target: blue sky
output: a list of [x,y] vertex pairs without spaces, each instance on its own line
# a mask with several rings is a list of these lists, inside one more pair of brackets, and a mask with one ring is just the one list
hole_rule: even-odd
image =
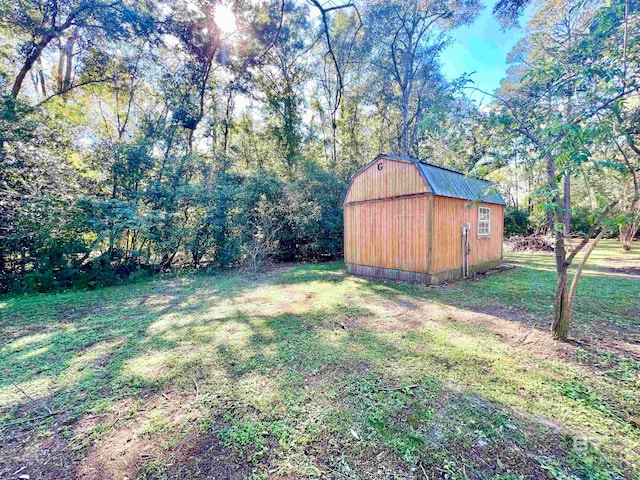
[[[472,25],[460,28],[454,32],[454,42],[442,53],[441,62],[445,76],[450,79],[454,79],[465,73],[475,72],[471,77],[477,87],[488,92],[492,92],[500,87],[500,80],[506,76],[507,66],[507,55],[524,33],[519,29],[510,29],[503,32],[500,25],[491,13],[494,2],[487,2],[482,12]],[[481,96],[478,92],[467,92],[474,100],[479,101]],[[485,98],[483,103],[487,103],[489,99]]]

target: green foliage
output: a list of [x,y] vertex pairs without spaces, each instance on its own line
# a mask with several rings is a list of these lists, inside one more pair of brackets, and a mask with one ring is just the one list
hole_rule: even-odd
[[585,208],[573,208],[571,214],[571,227],[572,231],[584,235],[588,232],[592,225],[595,219],[594,214]]
[[[267,261],[316,260],[335,258],[342,250],[343,227],[341,201],[347,186],[321,167],[309,164],[295,182],[287,182],[264,170],[244,175],[218,174],[215,190],[193,185],[175,186],[185,178],[177,176],[172,183],[151,183],[147,188],[141,189],[142,176],[137,176],[138,167],[130,167],[133,159],[147,158],[136,153],[123,163],[114,164],[114,173],[122,165],[128,165],[117,182],[117,194],[128,200],[102,196],[81,196],[75,203],[53,204],[49,196],[22,205],[13,229],[2,237],[14,243],[6,243],[9,262],[2,280],[3,290],[45,291],[65,287],[88,288],[112,284],[135,275],[166,269],[179,258],[188,266],[233,266],[248,263],[254,268],[262,268]],[[12,245],[20,245],[21,256],[10,255]],[[129,154],[140,150],[126,148]]]
[[[562,208],[558,199],[564,177],[573,180],[573,231],[584,233],[601,198],[623,197],[617,221],[621,229],[634,227],[633,182],[637,105],[617,96],[626,61],[629,89],[636,84],[630,70],[638,56],[636,8],[626,22],[622,0],[607,5],[581,4],[569,12],[564,4],[544,1],[531,19],[525,42],[518,46],[509,79],[504,82],[500,100],[483,110],[461,93],[472,84],[472,74],[449,82],[441,72],[439,58],[458,27],[473,22],[482,4],[476,0],[375,2],[360,11],[349,4],[322,13],[321,2],[231,2],[238,31],[224,32],[207,2],[128,2],[113,4],[75,0],[48,2],[0,2],[0,291],[44,291],[63,288],[94,288],[161,271],[244,266],[260,271],[270,261],[317,261],[339,257],[343,251],[342,203],[350,175],[379,152],[408,153],[495,181],[509,203],[528,210],[508,209],[505,221],[506,236],[550,229],[548,215]],[[524,2],[500,2],[497,13],[516,18]],[[562,44],[566,22],[580,30],[577,42]],[[550,183],[540,159],[548,153],[556,170]],[[626,24],[629,47],[622,53],[619,38]],[[544,48],[555,31],[561,39],[555,49]],[[628,163],[612,146],[612,136],[631,159]],[[611,100],[594,114],[601,98]]]
[[532,233],[532,229],[529,218],[529,212],[511,207],[507,207],[505,211],[504,224],[504,234],[506,238],[518,235],[528,235]]

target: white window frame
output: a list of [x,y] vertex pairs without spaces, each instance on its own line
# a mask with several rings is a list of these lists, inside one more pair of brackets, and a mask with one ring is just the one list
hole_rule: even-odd
[[478,237],[490,237],[491,223],[491,211],[490,207],[484,206],[478,206]]

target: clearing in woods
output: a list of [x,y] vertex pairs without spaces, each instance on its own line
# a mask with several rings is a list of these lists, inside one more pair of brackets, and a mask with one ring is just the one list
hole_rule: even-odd
[[579,290],[571,344],[554,343],[547,333],[555,284],[554,261],[552,254],[507,254],[515,269],[479,279],[438,287],[421,287],[345,276],[342,263],[280,267],[260,276],[238,272],[165,278],[99,290],[0,298],[0,478],[167,478],[279,478],[310,477],[339,478],[629,478],[639,473],[640,261],[638,250],[624,255],[616,242],[608,241],[596,249]]

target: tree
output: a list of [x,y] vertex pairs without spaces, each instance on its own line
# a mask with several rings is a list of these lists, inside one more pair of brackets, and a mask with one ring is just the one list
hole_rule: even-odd
[[[321,27],[325,40],[321,56],[319,72],[321,72],[317,80],[322,88],[324,100],[329,114],[329,121],[331,140],[331,163],[335,167],[338,161],[338,144],[339,110],[342,105],[349,68],[353,66],[356,56],[361,50],[360,46],[362,22],[359,11],[355,4],[350,3],[325,7],[318,0],[309,0],[321,14]],[[342,10],[351,9],[351,15]],[[330,17],[331,12],[336,12],[334,18]]]
[[[591,155],[590,147],[600,127],[600,115],[623,102],[638,89],[637,79],[628,77],[625,68],[611,71],[609,63],[611,56],[625,58],[630,12],[623,1],[611,8],[595,4],[559,4],[551,2],[540,11],[533,21],[536,28],[520,47],[519,62],[511,73],[517,81],[504,83],[501,94],[494,97],[504,116],[506,128],[521,135],[534,146],[546,168],[547,182],[544,191],[549,218],[555,238],[556,271],[558,280],[554,305],[554,315],[551,328],[554,338],[566,341],[571,321],[571,310],[583,266],[603,232],[599,233],[590,245],[589,240],[597,231],[617,202],[612,201],[604,208],[583,240],[569,253],[566,244],[567,226],[570,215],[570,181],[560,188],[559,181],[562,176],[569,178]],[[538,36],[557,31],[561,33],[559,43],[563,48],[547,49],[548,40],[537,43]],[[575,258],[584,249],[584,255],[569,288],[568,281],[568,270]],[[579,38],[567,44],[569,32],[580,32]]]
[[611,156],[603,161],[606,166],[613,169],[622,176],[616,183],[620,187],[616,192],[620,199],[620,210],[618,220],[620,241],[624,251],[630,251],[632,242],[635,238],[640,227],[640,131],[637,126],[640,119],[640,109],[638,105],[638,98],[630,98],[628,102],[613,107],[610,112],[611,130],[607,133],[608,141],[616,148],[609,152]]
[[301,88],[308,76],[308,68],[306,56],[309,49],[309,40],[304,33],[309,27],[307,16],[308,12],[306,6],[298,6],[287,1],[284,11],[285,21],[274,44],[266,53],[265,60],[257,76],[257,81],[266,100],[266,111],[270,128],[276,140],[280,157],[287,177],[292,178],[295,170],[300,162],[302,141],[301,122]]
[[[251,251],[255,261],[331,258],[342,249],[342,198],[348,179],[364,160],[384,151],[409,154],[497,180],[509,203],[524,209],[535,229],[543,228],[545,208],[550,232],[564,224],[563,240],[569,230],[572,211],[581,210],[581,230],[590,214],[607,206],[602,198],[620,198],[620,208],[612,209],[626,245],[637,227],[637,53],[637,3],[631,0],[606,7],[595,2],[548,2],[530,24],[526,39],[514,53],[514,67],[493,105],[477,108],[459,89],[467,77],[450,82],[441,74],[438,59],[457,27],[473,20],[480,6],[479,0],[369,2],[364,4],[318,0],[226,3],[226,25],[217,15],[219,2],[207,0],[160,2],[116,0],[0,1],[0,276],[3,290],[105,285],[132,274],[173,268],[240,265]],[[559,264],[566,271],[573,255],[558,248]],[[510,11],[515,17],[525,2],[514,1]],[[572,287],[564,281],[570,302]]]
[[442,2],[434,1],[406,0],[402,1],[382,2],[372,4],[365,14],[370,27],[367,36],[367,43],[371,51],[372,61],[381,89],[375,93],[394,106],[399,116],[396,126],[396,144],[394,150],[403,155],[416,154],[420,126],[425,114],[438,96],[438,92],[445,88],[436,59],[448,42],[448,34],[458,26],[470,23],[479,11],[479,2],[471,0]]
[[[59,57],[57,77],[58,77],[56,94],[62,94],[73,88],[71,76],[73,71],[74,49],[81,35],[105,35],[112,39],[121,39],[136,35],[142,35],[148,32],[151,23],[149,13],[152,6],[143,2],[135,2],[132,6],[122,0],[63,0],[52,2],[42,2],[38,0],[29,0],[17,3],[5,0],[0,5],[0,22],[8,27],[13,33],[21,39],[18,46],[20,67],[13,80],[10,92],[12,98],[17,99],[22,90],[27,75],[42,58],[43,52],[54,42],[58,43]],[[43,82],[44,78],[42,70],[38,73]]]

